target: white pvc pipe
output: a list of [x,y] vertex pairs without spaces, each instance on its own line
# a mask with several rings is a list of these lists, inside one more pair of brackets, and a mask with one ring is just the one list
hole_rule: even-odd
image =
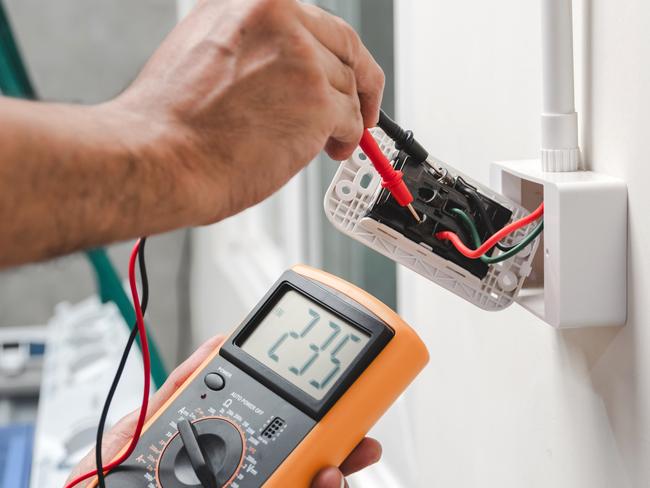
[[542,58],[543,94],[541,124],[542,128],[542,144],[541,148],[542,170],[547,171],[574,171],[578,169],[580,156],[578,144],[578,130],[577,115],[575,111],[574,92],[573,32],[572,23],[572,0],[542,0],[541,22],[542,26]]

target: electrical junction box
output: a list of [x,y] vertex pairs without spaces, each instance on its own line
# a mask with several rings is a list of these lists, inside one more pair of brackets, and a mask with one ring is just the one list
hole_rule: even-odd
[[571,328],[597,326],[619,326],[625,324],[627,305],[627,187],[623,181],[609,176],[588,171],[558,172],[543,172],[539,160],[495,162],[491,169],[491,184],[496,191],[529,209],[534,208],[544,199],[544,219],[543,250],[533,262],[530,276],[516,300],[522,306],[556,328]]
[[[458,185],[468,185],[476,189],[493,225],[499,229],[510,221],[517,220],[530,213],[525,207],[476,182],[456,169],[442,162],[433,159],[436,168],[428,163],[412,164],[396,150],[393,142],[381,129],[375,128],[372,133],[388,160],[396,160],[396,168],[404,173],[403,180],[415,198],[413,205],[424,221],[418,224],[406,209],[398,206],[381,186],[381,179],[364,153],[358,147],[349,159],[341,163],[325,195],[324,207],[327,217],[338,230],[393,260],[409,268],[481,308],[493,311],[504,309],[515,301],[527,277],[531,274],[539,240],[535,239],[523,250],[511,258],[496,264],[487,265],[477,260],[468,260],[452,248],[450,244],[436,239],[434,233],[441,230],[452,230],[460,235],[464,230],[452,216],[451,208],[469,208]],[[518,230],[502,241],[505,246],[517,243],[535,227],[534,223]],[[478,228],[483,239],[489,234],[486,228]]]

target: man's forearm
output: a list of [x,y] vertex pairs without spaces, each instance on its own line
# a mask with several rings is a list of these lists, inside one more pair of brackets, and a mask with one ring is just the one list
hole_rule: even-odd
[[219,2],[198,2],[194,10],[171,32],[130,87],[116,99],[95,107],[41,104],[0,98],[0,267],[41,259],[96,245],[185,226],[215,222],[259,202],[276,191],[323,149],[334,159],[348,158],[358,144],[363,128],[377,123],[385,76],[350,25],[316,7],[294,0],[232,0]]
[[[105,243],[136,236],[141,233],[154,233],[185,225],[191,221],[187,199],[188,186],[176,162],[180,155],[171,153],[169,141],[164,146],[155,144],[160,132],[157,123],[148,123],[127,112],[115,112],[108,106],[89,107],[47,104],[0,99],[0,233],[0,268],[46,258]],[[170,151],[169,155],[155,154],[160,150]]]

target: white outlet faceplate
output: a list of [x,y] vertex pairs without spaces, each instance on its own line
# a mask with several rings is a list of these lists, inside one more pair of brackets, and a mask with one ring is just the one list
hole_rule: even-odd
[[609,176],[587,171],[566,172],[560,173],[542,172],[539,160],[495,162],[491,168],[491,182],[494,190],[530,209],[544,199],[544,221],[543,250],[533,263],[531,275],[516,299],[519,304],[556,328],[569,328],[624,325],[626,320],[627,298],[627,187],[623,181]]
[[[358,147],[349,159],[341,163],[325,195],[324,204],[325,213],[335,228],[391,259],[411,269],[437,284],[481,308],[492,311],[501,310],[513,303],[531,271],[539,240],[535,240],[520,253],[510,259],[490,266],[486,277],[480,279],[456,264],[432,252],[428,246],[414,242],[392,228],[367,216],[379,196],[381,189],[379,176]],[[436,165],[453,177],[460,176],[484,194],[512,211],[512,219],[518,219],[529,213],[525,208],[484,186],[451,166],[436,160]],[[394,143],[380,129],[374,128],[372,133],[383,151],[390,159],[395,152]],[[514,233],[502,242],[509,245],[515,243],[532,230],[535,224],[531,224]],[[411,218],[405,209],[406,218]]]

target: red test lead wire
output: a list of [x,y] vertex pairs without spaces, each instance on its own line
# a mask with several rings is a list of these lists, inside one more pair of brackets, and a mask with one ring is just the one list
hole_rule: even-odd
[[[151,374],[150,371],[150,359],[146,331],[137,288],[135,266],[140,247],[141,240],[138,240],[132,251],[129,263],[129,280],[136,316],[136,320],[141,347],[144,370],[144,387],[143,396],[138,419],[133,435],[129,444],[125,451],[116,459],[104,467],[105,473],[121,464],[131,455],[135,448],[140,437],[145,422],[149,399]],[[64,488],[71,488],[97,474],[97,470],[92,470],[74,479],[67,484]]]
[[368,130],[365,128],[359,145],[370,160],[382,179],[382,186],[388,190],[400,206],[407,207],[418,223],[422,221],[412,205],[413,197],[403,180],[403,173],[394,169],[390,162],[382,151],[374,138]]

